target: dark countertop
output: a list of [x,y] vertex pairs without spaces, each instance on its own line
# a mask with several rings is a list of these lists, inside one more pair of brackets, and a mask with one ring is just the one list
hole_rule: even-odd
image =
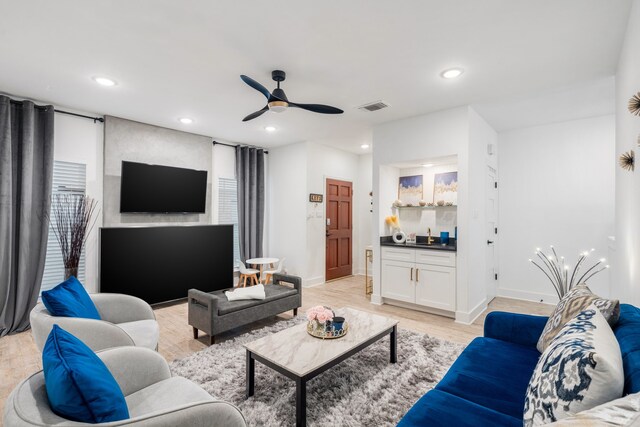
[[404,243],[400,244],[394,242],[391,236],[380,236],[380,245],[382,246],[402,248],[418,249],[433,250],[455,252],[457,251],[456,239],[450,238],[448,245],[441,245],[439,237],[434,237],[434,242],[430,245],[426,245],[426,236],[416,236],[417,243],[408,244]]

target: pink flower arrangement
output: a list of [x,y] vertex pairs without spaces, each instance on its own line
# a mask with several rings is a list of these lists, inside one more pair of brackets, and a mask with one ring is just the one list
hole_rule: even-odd
[[310,322],[315,320],[321,323],[332,320],[334,316],[334,314],[332,310],[326,307],[322,306],[316,306],[309,309],[306,313],[308,321]]

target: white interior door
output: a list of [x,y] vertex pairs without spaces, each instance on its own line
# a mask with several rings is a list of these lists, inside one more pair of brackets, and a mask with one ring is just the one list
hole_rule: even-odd
[[497,263],[497,254],[496,249],[498,234],[497,224],[498,202],[498,198],[496,170],[488,165],[487,177],[486,181],[487,185],[486,216],[486,234],[487,238],[486,253],[486,275],[487,295],[489,301],[495,297],[497,293],[497,282],[498,278]]

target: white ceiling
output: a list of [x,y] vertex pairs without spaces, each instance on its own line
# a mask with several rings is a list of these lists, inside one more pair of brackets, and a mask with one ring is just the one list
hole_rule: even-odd
[[[80,110],[112,115],[211,136],[223,140],[271,147],[309,139],[361,153],[360,144],[370,140],[371,125],[466,104],[481,104],[503,129],[511,126],[496,106],[562,88],[574,88],[614,76],[631,0],[402,0],[364,0],[309,2],[297,0],[196,1],[152,0],[93,2],[78,0],[0,0],[0,91]],[[268,113],[245,124],[240,119],[265,105],[264,97],[240,81],[239,74],[247,74],[271,89],[270,70],[285,69],[288,79],[282,84],[292,102],[331,104],[346,110],[342,116],[325,116],[291,108],[283,114]],[[385,100],[392,108],[372,113],[361,112],[354,107],[376,100]],[[456,66],[466,69],[461,78],[449,82],[438,76],[443,69]],[[99,87],[90,78],[97,75],[113,77],[119,84],[113,88]],[[187,116],[196,120],[192,125],[181,125],[177,118]],[[267,124],[276,126],[278,131],[268,135],[263,129]]]

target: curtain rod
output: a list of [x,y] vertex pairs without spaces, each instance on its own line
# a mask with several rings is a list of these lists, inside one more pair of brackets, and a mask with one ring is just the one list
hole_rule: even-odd
[[[212,143],[215,147],[215,145],[220,145],[232,148],[241,147],[239,146],[244,146],[262,149],[261,147],[257,147],[246,145],[240,145],[242,144],[235,145],[224,143],[213,140]],[[263,149],[264,150],[264,154],[269,154],[269,152],[268,151]]]
[[[99,122],[104,122],[104,118],[100,117],[93,117],[76,113],[66,111],[62,110],[54,109],[55,114],[56,113],[74,116],[77,117],[89,119],[94,121],[94,123]],[[15,99],[10,99],[11,103],[19,105],[23,105],[23,101],[13,100]],[[44,109],[47,107],[34,104],[35,108],[40,109]]]

